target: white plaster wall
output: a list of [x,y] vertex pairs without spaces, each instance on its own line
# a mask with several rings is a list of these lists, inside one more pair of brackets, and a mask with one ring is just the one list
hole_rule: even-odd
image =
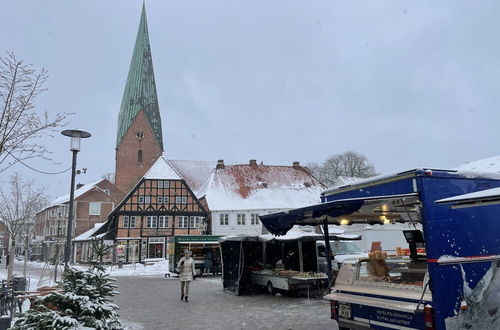
[[[251,214],[255,213],[261,215],[283,211],[286,209],[261,209],[253,210],[212,210],[211,214],[212,220],[212,231],[213,235],[237,235],[241,234],[252,235],[260,235],[262,232],[262,225],[259,219],[258,225],[251,225]],[[228,225],[220,225],[220,215],[225,213],[229,215],[229,219]],[[237,213],[245,213],[245,225],[237,225]]]

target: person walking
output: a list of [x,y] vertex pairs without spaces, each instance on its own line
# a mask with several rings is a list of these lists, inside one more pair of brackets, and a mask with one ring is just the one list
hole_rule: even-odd
[[179,274],[179,278],[181,283],[181,301],[184,300],[188,302],[189,289],[190,281],[195,279],[195,266],[193,258],[191,257],[192,253],[188,249],[184,253],[184,257],[182,257],[178,264],[176,269]]
[[210,275],[210,271],[212,267],[212,252],[209,250],[206,251],[204,258],[204,269],[203,273],[207,275]]

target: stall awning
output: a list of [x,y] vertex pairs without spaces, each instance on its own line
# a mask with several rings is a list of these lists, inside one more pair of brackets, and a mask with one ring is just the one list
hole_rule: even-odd
[[329,223],[336,223],[338,217],[349,215],[359,210],[366,202],[373,201],[386,201],[397,199],[402,199],[408,197],[418,196],[417,192],[408,194],[377,196],[372,196],[361,198],[344,199],[322,203],[314,205],[271,214],[267,215],[263,215],[259,217],[263,224],[269,232],[275,235],[284,235],[295,225],[314,225],[323,224],[325,220]]
[[477,206],[491,205],[495,205],[500,204],[500,188],[494,188],[490,189],[469,193],[448,198],[442,199],[435,201],[436,204],[451,204],[451,208],[461,208]]

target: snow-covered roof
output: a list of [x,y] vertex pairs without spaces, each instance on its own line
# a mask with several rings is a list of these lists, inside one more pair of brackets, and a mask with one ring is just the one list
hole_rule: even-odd
[[143,177],[146,179],[181,180],[182,178],[181,174],[161,155],[146,173]]
[[[81,196],[94,188],[96,188],[100,189],[97,185],[105,179],[101,179],[101,180],[91,183],[85,185],[75,190],[74,195],[75,199]],[[70,194],[67,194],[60,196],[53,200],[49,206],[46,208],[50,207],[63,204],[69,202],[70,198]]]
[[169,160],[168,161],[181,175],[186,181],[189,186],[196,196],[201,197],[199,194],[202,189],[207,182],[211,174],[211,172],[215,170],[216,162],[208,161],[177,160]]
[[102,236],[103,234],[96,236],[92,237],[92,236],[98,229],[102,227],[105,223],[98,223],[94,224],[94,227],[83,233],[75,238],[74,241],[87,241],[91,239],[100,238],[99,236]]
[[320,195],[325,187],[306,170],[299,166],[255,165],[228,165],[213,171],[204,189],[209,208],[213,210],[244,210],[297,208],[320,202]]
[[487,172],[500,173],[500,155],[495,156],[470,162],[461,165],[454,169],[461,171]]

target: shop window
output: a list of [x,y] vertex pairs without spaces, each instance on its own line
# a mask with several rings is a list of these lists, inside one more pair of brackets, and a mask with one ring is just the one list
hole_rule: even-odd
[[163,258],[164,256],[164,250],[165,238],[163,237],[151,237],[149,239],[148,254],[148,258]]
[[99,203],[91,203],[93,202],[89,203],[89,215],[100,215],[101,211],[101,204]]
[[147,216],[146,219],[146,228],[157,228],[157,217],[155,216]]
[[224,213],[223,213],[219,215],[220,221],[220,225],[228,225],[229,223],[228,219],[229,215],[230,214]]
[[251,216],[251,225],[258,225],[259,223],[259,221],[258,214],[254,213],[252,213]]
[[245,225],[245,220],[246,214],[244,213],[238,213],[237,216],[237,224],[240,225]]

